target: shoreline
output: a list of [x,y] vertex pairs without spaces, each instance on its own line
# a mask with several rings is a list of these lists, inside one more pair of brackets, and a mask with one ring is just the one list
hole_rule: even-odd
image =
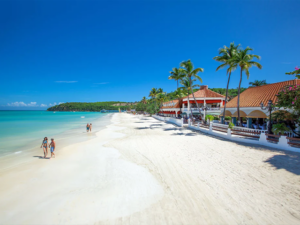
[[[27,162],[7,169],[0,172],[0,177],[4,184],[0,188],[0,196],[1,200],[0,209],[0,223],[9,224],[37,224],[94,223],[98,221],[114,219],[121,216],[127,216],[147,207],[162,197],[163,193],[162,189],[151,173],[144,168],[124,159],[120,154],[117,149],[105,147],[106,144],[113,141],[124,137],[125,135],[118,132],[124,128],[118,126],[113,114],[110,120],[111,123],[101,130],[95,133],[95,138],[79,143],[69,145],[56,152],[57,156],[55,159],[47,160],[39,160],[32,164]],[[93,213],[96,209],[100,209],[101,213],[97,214]],[[51,196],[49,201],[46,196]],[[45,216],[49,219],[44,220]],[[98,198],[100,201],[94,201]],[[17,175],[18,179],[14,179]]]
[[[53,135],[57,144],[57,149],[58,151],[63,148],[73,143],[80,143],[92,138],[96,138],[96,132],[105,129],[105,127],[111,123],[110,121],[113,114],[109,114],[99,118],[96,118],[93,122],[94,124],[92,132],[87,133],[84,128],[80,126],[63,131]],[[32,155],[36,156],[43,155],[43,151],[40,147],[40,143],[41,143],[40,139],[36,139],[35,141],[27,143],[22,149],[16,149],[12,152],[2,153],[0,156],[0,172],[12,166],[16,166],[21,163],[32,161]],[[51,155],[49,147],[48,149],[48,157]],[[37,146],[32,146],[33,142]],[[85,136],[81,134],[87,134]],[[49,140],[52,137],[48,137]],[[102,126],[97,126],[97,124]]]

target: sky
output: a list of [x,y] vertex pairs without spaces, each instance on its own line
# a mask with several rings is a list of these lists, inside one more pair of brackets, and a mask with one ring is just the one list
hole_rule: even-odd
[[[203,80],[203,86],[225,88],[228,78],[225,70],[215,71],[219,64],[211,58],[218,55],[218,49],[233,42],[241,44],[242,48],[250,47],[254,49],[252,53],[261,56],[262,69],[251,68],[249,80],[244,75],[241,87],[248,87],[250,82],[256,80],[265,80],[270,84],[295,78],[284,74],[300,65],[299,25],[300,19],[300,1],[233,0],[192,1],[187,0],[175,1],[167,0],[157,1],[144,0],[134,1],[111,1],[41,0],[0,0],[0,109],[10,110],[19,109],[45,109],[49,106],[63,102],[138,101],[144,96],[148,97],[150,89],[154,87],[170,92],[176,90],[176,81],[168,80],[169,72],[175,67],[179,67],[180,62],[191,59],[195,67],[202,67],[205,71],[199,74]],[[238,88],[239,70],[232,74],[230,88]]]

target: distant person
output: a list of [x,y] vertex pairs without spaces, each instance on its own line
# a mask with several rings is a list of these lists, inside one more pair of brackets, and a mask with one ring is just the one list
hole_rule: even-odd
[[48,150],[48,139],[49,138],[45,137],[42,143],[41,148],[43,148],[44,153],[44,157],[45,159],[48,153],[47,148]]
[[90,133],[92,130],[92,124],[91,122],[89,127]]
[[52,137],[51,142],[49,145],[50,150],[51,154],[51,159],[52,157],[53,155],[55,159],[55,153],[54,153],[56,145],[56,144],[53,138]]
[[88,123],[87,124],[86,129],[88,133],[89,131],[90,127]]

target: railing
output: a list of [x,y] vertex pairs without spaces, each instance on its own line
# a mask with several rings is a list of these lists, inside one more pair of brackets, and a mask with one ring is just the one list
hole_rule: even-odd
[[[204,124],[200,123],[192,124],[191,120],[189,120],[188,125],[189,128],[196,130],[209,134],[217,136],[234,141],[242,142],[250,144],[258,144],[270,147],[274,147],[282,150],[286,150],[300,152],[300,138],[289,137],[281,135],[275,135],[267,134],[265,130],[252,129],[248,128],[240,127],[235,127],[229,130],[228,125],[212,123],[208,124]],[[184,126],[183,119],[177,119],[168,117],[152,116],[155,118],[167,122],[175,123],[175,124],[179,123],[181,127]],[[249,138],[242,138],[244,137],[251,137]]]
[[300,138],[294,138],[289,137],[285,138],[288,140],[288,144],[292,147],[295,147],[300,148]]
[[276,145],[279,141],[280,135],[278,135],[266,134],[267,137],[266,140],[272,143],[276,143]]
[[[198,108],[189,108],[191,109],[186,108],[182,108],[182,111],[185,112],[191,111],[194,112],[199,112]],[[209,111],[217,111],[221,109],[218,107],[215,108],[210,108],[206,111],[208,112]],[[200,110],[200,111],[204,111],[201,107]]]
[[242,127],[234,126],[234,128],[233,129],[241,131],[245,131],[253,133],[260,133],[258,134],[262,133],[265,133],[267,130],[254,129],[250,128]]
[[213,123],[213,127],[217,127],[226,128],[227,130],[228,126],[228,125],[216,123]]

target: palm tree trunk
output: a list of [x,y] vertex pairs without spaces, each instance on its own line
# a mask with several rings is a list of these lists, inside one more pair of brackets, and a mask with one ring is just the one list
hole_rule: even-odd
[[198,110],[199,112],[199,117],[201,114],[201,112],[198,104],[195,98],[194,93],[191,86],[191,78],[189,78],[190,80],[190,85],[192,94],[195,102]]
[[223,116],[223,124],[225,124],[225,116],[226,106],[228,95],[228,89],[230,80],[231,72],[229,72],[229,75],[227,84],[226,93],[225,102]]
[[[192,108],[190,108],[191,114],[193,119],[193,117]],[[189,93],[188,95],[188,105],[189,103]]]
[[242,80],[242,69],[243,69],[241,66],[240,79],[238,90],[238,94],[237,107],[238,119],[238,123],[240,126],[240,109],[239,105],[240,99],[240,88]]

